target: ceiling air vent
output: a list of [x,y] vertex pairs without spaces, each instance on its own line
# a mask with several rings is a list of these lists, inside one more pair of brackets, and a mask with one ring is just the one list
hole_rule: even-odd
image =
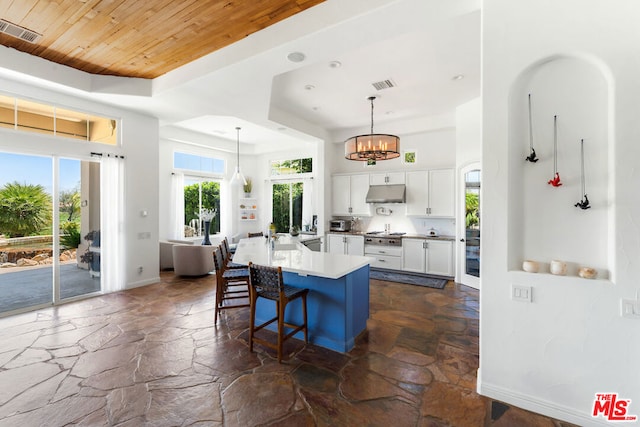
[[377,82],[372,83],[372,84],[376,90],[381,90],[391,88],[396,86],[395,82],[390,79],[386,79],[388,80],[384,80]]
[[11,23],[0,18],[0,32],[4,33],[9,35],[31,43],[37,43],[43,35],[30,30]]

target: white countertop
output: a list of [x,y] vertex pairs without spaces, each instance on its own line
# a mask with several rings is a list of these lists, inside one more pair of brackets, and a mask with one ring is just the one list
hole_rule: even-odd
[[368,264],[374,260],[370,257],[347,255],[342,255],[312,251],[299,242],[318,238],[314,236],[302,236],[279,236],[273,251],[264,237],[248,238],[239,241],[233,259],[233,263],[247,264],[251,261],[255,264],[279,267],[284,271],[297,273],[301,275],[308,275],[336,279],[354,271]]

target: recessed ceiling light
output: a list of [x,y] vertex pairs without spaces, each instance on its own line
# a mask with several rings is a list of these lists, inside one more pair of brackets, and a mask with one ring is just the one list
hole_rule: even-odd
[[452,80],[456,81],[454,80],[460,80],[464,79],[465,76],[463,74],[459,74],[454,76],[453,75]]
[[287,55],[288,60],[292,62],[298,63],[304,61],[306,57],[304,53],[300,52],[292,52]]
[[304,88],[309,91],[315,89],[315,86],[310,84],[306,84]]
[[329,63],[329,67],[332,68],[340,68],[342,65],[342,63],[338,61],[332,61]]

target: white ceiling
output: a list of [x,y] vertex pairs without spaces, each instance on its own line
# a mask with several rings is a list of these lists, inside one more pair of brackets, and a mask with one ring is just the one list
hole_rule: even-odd
[[[241,126],[240,141],[256,153],[313,142],[318,138],[339,142],[355,133],[366,133],[370,126],[369,96],[376,95],[374,119],[376,132],[404,134],[427,131],[436,126],[453,126],[455,107],[480,96],[480,0],[328,0],[323,3],[152,81],[91,75],[61,66],[43,68],[40,59],[7,49],[0,50],[0,74],[87,98],[130,108],[160,117],[162,137],[188,141],[190,133],[195,132],[200,142],[211,139],[211,145],[222,149],[234,150],[236,138],[235,126]],[[398,87],[377,91],[370,83],[391,78]],[[299,63],[288,61],[287,54],[301,51],[307,58]],[[343,64],[336,69],[329,66],[333,60]],[[463,75],[464,79],[452,80],[455,75]]]

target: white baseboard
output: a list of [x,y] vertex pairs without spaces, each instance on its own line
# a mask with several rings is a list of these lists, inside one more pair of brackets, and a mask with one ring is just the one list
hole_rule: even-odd
[[481,395],[536,413],[549,417],[586,427],[591,426],[595,427],[610,426],[612,425],[602,418],[594,418],[587,414],[580,412],[573,408],[560,405],[532,396],[520,393],[495,385],[481,382],[480,372],[478,372],[477,392]]
[[131,289],[135,288],[152,284],[155,284],[160,282],[160,278],[158,275],[157,277],[129,283],[127,284],[126,289]]

